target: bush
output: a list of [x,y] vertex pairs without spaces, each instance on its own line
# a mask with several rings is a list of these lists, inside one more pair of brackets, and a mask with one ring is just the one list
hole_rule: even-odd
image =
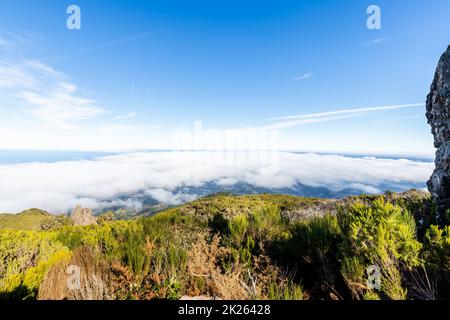
[[[407,208],[414,209],[417,216],[421,216],[428,205],[427,198],[418,198],[413,193],[407,200],[392,194],[384,197],[398,204],[391,204],[375,197],[356,197],[341,203],[345,206],[337,210],[334,202],[327,202],[325,207],[313,199],[269,195],[236,197],[224,195],[201,199],[190,204],[169,209],[154,216],[125,221],[112,221],[106,215],[99,225],[54,227],[47,231],[22,231],[0,230],[0,298],[35,298],[38,287],[44,298],[74,298],[177,299],[184,294],[201,294],[225,298],[298,299],[311,297],[315,299],[397,299],[434,297],[434,280],[438,283],[440,297],[450,297],[450,227],[440,228],[433,226],[427,230],[423,227],[424,247],[416,240],[416,225]],[[79,296],[68,292],[64,282],[54,280],[64,277],[67,264],[75,261],[93,272],[83,274],[88,283]],[[370,288],[367,283],[369,266],[377,266],[381,272],[381,289]],[[312,204],[320,206],[320,217],[295,211],[307,208]],[[428,273],[432,279],[429,286],[421,286],[422,280],[428,282]],[[283,270],[289,270],[289,277],[284,276]]]
[[[91,248],[85,246],[76,249],[70,256],[60,260],[56,263],[46,272],[45,277],[40,280],[38,299],[43,300],[108,300],[113,298],[112,292],[113,286],[110,273],[110,267],[98,252],[94,252]],[[69,267],[74,266],[79,267],[79,287],[69,287],[68,283],[70,279]]]
[[69,249],[58,242],[55,232],[20,231],[4,230],[0,230],[0,297],[9,297],[18,299],[31,298],[35,296],[40,282],[43,278],[47,270],[54,264],[62,259],[67,258],[70,254]]
[[396,205],[385,203],[383,199],[378,199],[369,205],[356,203],[349,207],[347,211],[342,210],[338,216],[343,237],[339,249],[339,257],[341,261],[341,273],[354,298],[361,298],[373,289],[367,287],[365,270],[371,265],[377,266],[381,272],[381,294],[391,299],[406,299],[406,290],[403,286],[401,272],[420,265],[419,254],[422,246],[416,239],[415,221],[409,212]]
[[22,285],[27,288],[35,295],[40,285],[43,280],[46,273],[52,266],[62,261],[68,260],[71,255],[70,251],[66,247],[54,253],[51,258],[46,261],[40,261],[37,266],[27,269],[24,274]]
[[279,282],[280,281],[275,281],[270,284],[269,291],[268,300],[304,300],[304,295],[303,290],[301,286],[296,284],[289,281],[285,281]]
[[128,230],[124,235],[124,239],[121,250],[123,253],[122,259],[125,263],[135,274],[139,274],[143,273],[144,269],[148,269],[146,267],[146,263],[148,267],[148,260],[144,250],[144,244],[145,242],[143,233],[134,233]]
[[[236,215],[228,221],[228,230],[222,233],[222,235],[227,235],[229,240],[235,248],[243,247],[250,249],[262,249],[265,243],[269,242],[275,238],[286,229],[288,223],[283,220],[280,210],[275,205],[266,205],[247,214]],[[214,222],[221,223],[221,218],[215,218]]]
[[123,244],[127,239],[127,235],[132,234],[138,234],[142,233],[142,225],[136,221],[117,221],[113,222],[106,222],[101,225],[80,226],[72,227],[64,227],[57,230],[57,240],[69,248],[74,249],[83,246],[87,246],[91,248],[96,249],[104,253],[109,260],[120,259],[123,257]]
[[439,295],[443,298],[448,299],[450,296],[450,225],[443,228],[433,225],[427,231],[424,238],[424,244],[423,257],[426,262],[426,268],[430,273],[432,277],[437,283]]
[[243,242],[246,237],[249,226],[249,221],[247,217],[247,216],[242,214],[235,217],[230,221],[228,225],[229,229],[230,236],[229,237],[231,241],[234,245],[238,247],[242,245]]
[[433,225],[427,231],[425,235],[424,242],[424,248],[427,262],[429,266],[446,272],[450,272],[450,226],[447,226],[441,229],[437,226]]
[[249,235],[258,242],[262,242],[270,240],[277,236],[280,232],[286,228],[286,224],[282,217],[280,209],[274,205],[268,205],[252,212],[249,218],[249,222],[248,231]]
[[336,250],[340,237],[340,232],[336,217],[332,215],[326,215],[324,216],[300,221],[291,225],[287,232],[283,232],[279,234],[279,238],[271,245],[270,250],[271,254],[284,265],[294,267],[297,271],[297,282],[300,276],[304,279],[306,287],[313,288],[317,295],[323,298],[329,298],[330,287],[334,289],[338,280],[338,273],[335,271],[339,269],[336,257]]

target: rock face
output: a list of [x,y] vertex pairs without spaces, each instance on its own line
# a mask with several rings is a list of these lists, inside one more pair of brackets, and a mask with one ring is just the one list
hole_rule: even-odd
[[80,225],[80,226],[84,226],[93,224],[97,224],[97,218],[92,215],[92,213],[91,209],[85,208],[80,207],[82,206],[77,206],[74,210],[71,215],[71,219],[73,220],[75,226]]
[[428,183],[428,189],[436,201],[438,218],[443,218],[447,210],[450,209],[450,45],[447,50],[442,56],[439,62],[431,88],[431,91],[427,98],[427,103],[426,107],[427,111],[426,115],[434,136],[434,144],[437,149],[435,163],[436,167]]

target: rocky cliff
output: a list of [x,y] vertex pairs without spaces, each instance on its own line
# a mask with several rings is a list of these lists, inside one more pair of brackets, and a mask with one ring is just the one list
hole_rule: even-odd
[[77,206],[74,210],[71,215],[71,218],[76,226],[79,225],[84,226],[94,224],[98,223],[97,222],[97,218],[93,216],[92,212],[90,209],[86,208],[82,208],[81,206]]
[[426,107],[427,111],[426,116],[431,127],[434,138],[434,144],[437,149],[435,162],[436,167],[428,183],[428,188],[437,203],[437,210],[438,218],[442,221],[448,219],[446,213],[450,208],[450,45],[447,50],[442,56],[439,62],[427,101]]

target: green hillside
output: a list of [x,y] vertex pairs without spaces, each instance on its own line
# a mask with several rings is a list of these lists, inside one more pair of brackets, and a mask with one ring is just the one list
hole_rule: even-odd
[[64,216],[58,216],[52,215],[43,210],[37,209],[30,209],[17,214],[0,214],[0,229],[30,230],[43,230],[58,226],[66,225],[69,224],[69,219]]
[[[151,217],[111,221],[104,219],[98,224],[87,226],[56,226],[38,231],[30,221],[27,230],[0,229],[0,298],[7,299],[179,299],[183,297],[193,297],[231,299],[425,299],[449,298],[450,277],[450,227],[442,228],[432,225],[433,204],[429,194],[415,191],[401,194],[353,197],[342,200],[328,200],[276,195],[237,196],[221,194],[203,198],[181,206],[165,210]],[[81,286],[73,290],[67,287],[68,267],[79,266]],[[373,267],[379,268],[381,286],[369,287],[367,269]],[[23,213],[15,219],[22,219],[27,214]]]

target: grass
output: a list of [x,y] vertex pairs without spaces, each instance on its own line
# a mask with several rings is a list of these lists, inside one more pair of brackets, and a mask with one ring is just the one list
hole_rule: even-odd
[[68,218],[64,216],[58,216],[52,215],[43,210],[35,209],[30,209],[17,214],[0,214],[0,229],[30,230],[44,230],[52,228],[57,226],[68,225],[70,222]]
[[[450,249],[449,230],[426,225],[423,237],[418,236],[414,216],[429,205],[429,198],[410,193],[406,195],[388,194],[379,197],[365,196],[336,201],[277,195],[234,196],[229,194],[220,194],[203,198],[188,204],[165,210],[151,217],[143,217],[124,221],[105,218],[98,225],[84,226],[72,226],[65,223],[46,224],[42,222],[55,218],[36,209],[16,216],[3,216],[0,232],[0,297],[17,299],[43,297],[51,297],[53,288],[65,288],[64,263],[78,261],[86,269],[97,270],[95,279],[88,274],[84,275],[91,286],[83,288],[84,294],[64,297],[105,297],[119,299],[177,299],[184,295],[203,295],[228,299],[281,299],[285,300],[314,299],[410,299],[417,290],[408,279],[425,274],[436,286],[436,296],[448,296]],[[367,268],[374,265],[381,269],[381,289],[367,288]],[[69,293],[59,290],[61,298]],[[89,253],[85,260],[82,253]]]

